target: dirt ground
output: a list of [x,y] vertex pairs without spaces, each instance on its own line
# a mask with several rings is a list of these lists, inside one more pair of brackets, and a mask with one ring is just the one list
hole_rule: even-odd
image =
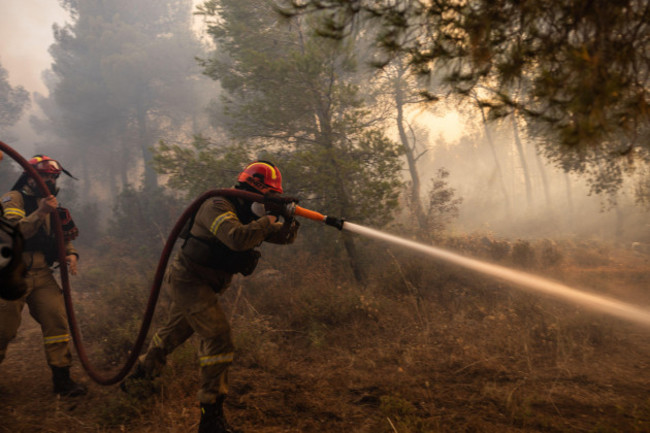
[[[357,307],[365,314],[350,318],[343,326],[318,319],[319,327],[306,328],[274,321],[261,300],[257,304],[252,292],[236,298],[235,291],[223,299],[226,311],[232,310],[234,333],[241,349],[230,373],[231,391],[226,408],[231,423],[246,432],[274,433],[349,432],[359,433],[522,432],[650,432],[650,328],[513,292],[493,300],[490,289],[508,290],[501,284],[490,285],[481,298],[468,297],[460,308],[436,299],[397,297],[390,301],[367,293]],[[79,398],[58,398],[53,395],[38,326],[25,311],[23,324],[0,369],[0,432],[194,432],[200,415],[195,398],[199,383],[195,359],[197,341],[191,340],[174,353],[160,382],[160,393],[135,401],[124,396],[117,386],[100,386],[88,379],[76,358],[72,374],[90,387],[89,395]],[[608,292],[619,297],[639,297],[650,306],[650,269],[646,257],[632,262],[613,259],[604,264],[576,267],[573,261],[555,272],[569,282],[586,284],[606,280]],[[457,278],[445,284],[461,286],[469,281]]]

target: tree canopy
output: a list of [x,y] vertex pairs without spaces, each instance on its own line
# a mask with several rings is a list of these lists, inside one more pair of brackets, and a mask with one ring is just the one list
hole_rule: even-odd
[[266,151],[275,152],[293,171],[293,185],[305,195],[317,197],[318,205],[361,221],[369,221],[383,209],[388,210],[396,205],[399,165],[397,145],[386,138],[361,93],[361,78],[357,73],[355,54],[351,46],[342,46],[316,38],[307,19],[287,26],[273,12],[271,1],[258,1],[247,5],[231,0],[217,2],[207,2],[207,13],[219,17],[209,29],[218,47],[214,57],[204,61],[205,73],[220,82],[225,91],[225,104],[228,130],[235,139],[260,144]]
[[156,184],[155,173],[151,167],[149,150],[163,135],[177,137],[182,128],[200,108],[195,87],[199,70],[193,56],[200,54],[200,47],[191,29],[192,0],[138,0],[134,1],[66,0],[62,2],[74,21],[64,26],[55,26],[55,43],[49,48],[54,60],[48,82],[51,96],[38,98],[46,117],[35,121],[41,131],[48,131],[67,147],[75,158],[83,160],[82,167],[89,171],[80,174],[87,180],[99,174],[104,176],[102,184],[111,186],[115,194],[118,186],[134,182],[132,174],[144,172],[145,184]]
[[[399,147],[385,136],[362,93],[353,50],[315,37],[307,19],[287,26],[274,12],[272,2],[266,1],[210,0],[199,8],[209,22],[208,33],[213,37],[216,49],[211,57],[202,60],[205,74],[218,81],[223,89],[223,109],[214,112],[215,126],[223,127],[232,141],[247,152],[249,158],[271,159],[281,167],[286,191],[309,200],[309,207],[364,223],[381,224],[390,221],[390,213],[396,207],[400,183]],[[349,237],[344,240],[346,250],[354,261],[354,243]],[[167,149],[168,157],[179,162],[180,149]],[[219,160],[220,152],[216,149],[214,167],[223,166]],[[202,155],[202,146],[196,145],[195,156]],[[179,173],[183,171],[166,165],[168,171]]]
[[363,0],[279,0],[279,9],[288,16],[317,11],[327,17],[320,21],[320,34],[340,40],[360,26],[373,35],[376,43],[375,63],[381,66],[406,53],[415,72],[447,86],[452,91],[463,95],[478,94],[482,105],[489,109],[490,118],[505,116],[516,110],[528,119],[535,132],[544,139],[544,153],[567,170],[604,173],[598,166],[605,160],[611,160],[610,177],[595,179],[602,190],[611,190],[607,183],[619,184],[620,156],[637,155],[647,160],[650,131],[649,89],[650,71],[650,4],[644,1],[572,0],[549,1],[537,0],[523,2],[512,0],[369,1]]

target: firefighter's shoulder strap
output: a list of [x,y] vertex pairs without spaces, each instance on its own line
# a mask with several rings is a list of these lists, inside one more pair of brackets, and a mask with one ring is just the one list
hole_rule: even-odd
[[[25,240],[24,247],[24,251],[29,252],[37,251],[43,253],[47,264],[51,266],[58,261],[58,252],[54,233],[52,229],[48,235],[45,224],[40,225],[36,234]],[[38,199],[36,196],[28,194],[22,189],[17,191],[21,194],[23,201],[25,214],[29,215],[36,211],[38,207]]]
[[255,268],[261,255],[257,250],[253,249],[245,251],[233,251],[217,239],[209,240],[192,235],[191,231],[198,209],[188,220],[179,234],[180,238],[185,239],[181,249],[188,257],[200,265],[224,271],[233,274],[240,273],[246,276],[251,274]]

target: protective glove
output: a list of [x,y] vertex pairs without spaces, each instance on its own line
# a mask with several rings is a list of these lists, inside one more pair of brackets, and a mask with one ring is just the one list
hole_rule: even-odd
[[64,237],[65,242],[71,241],[77,238],[79,234],[79,231],[74,222],[68,209],[60,207],[58,207],[57,210],[62,226]]
[[251,206],[251,210],[254,215],[259,218],[266,215],[271,215],[278,219],[283,214],[277,209],[269,209],[269,207],[262,203],[254,202]]
[[286,220],[293,219],[296,204],[299,200],[296,198],[288,196],[272,195],[265,195],[264,204],[268,214],[279,216],[283,216]]

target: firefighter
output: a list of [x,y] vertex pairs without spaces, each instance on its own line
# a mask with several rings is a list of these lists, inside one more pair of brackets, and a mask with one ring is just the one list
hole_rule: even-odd
[[[226,422],[223,406],[228,390],[227,371],[233,360],[234,348],[229,323],[218,301],[218,296],[229,286],[234,274],[240,273],[245,276],[252,273],[260,256],[257,248],[263,241],[281,244],[291,244],[295,239],[299,224],[287,214],[283,215],[284,222],[279,222],[279,210],[268,211],[264,205],[237,198],[216,197],[205,201],[186,227],[186,240],[168,269],[165,278],[171,293],[172,303],[167,324],[155,333],[146,353],[140,357],[133,373],[121,385],[122,390],[133,395],[142,391],[142,384],[152,384],[152,380],[159,376],[169,354],[196,332],[199,338],[200,389],[198,395],[201,411],[199,433],[230,433],[236,431]],[[235,188],[260,194],[281,194],[283,190],[280,170],[269,161],[256,161],[251,163],[239,174]]]
[[[39,174],[49,189],[50,195],[42,197],[36,181],[24,172],[10,191],[2,197],[1,202],[5,218],[17,225],[25,240],[23,248],[23,261],[28,269],[25,278],[27,286],[27,294],[14,301],[0,300],[0,362],[4,359],[9,342],[15,337],[20,324],[22,310],[27,303],[31,316],[41,325],[47,362],[53,373],[54,393],[63,396],[78,396],[87,393],[86,387],[73,381],[70,376],[71,357],[70,340],[63,294],[54,277],[52,267],[58,259],[56,243],[50,214],[55,211],[67,213],[67,211],[59,207],[56,197],[58,190],[56,183],[61,172],[69,173],[62,168],[59,162],[43,155],[37,155],[28,161]],[[71,274],[76,276],[78,255],[69,238],[65,243],[67,265]]]

